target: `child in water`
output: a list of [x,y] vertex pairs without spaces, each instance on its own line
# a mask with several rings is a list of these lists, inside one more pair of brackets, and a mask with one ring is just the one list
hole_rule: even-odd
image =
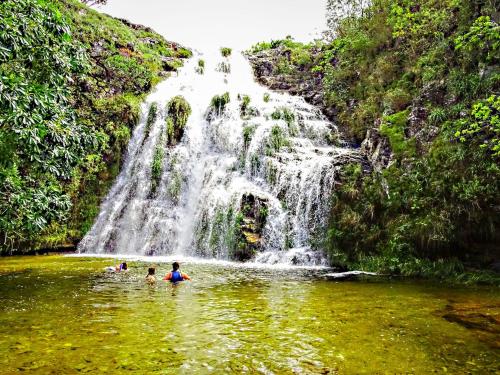
[[179,268],[180,267],[178,262],[175,262],[172,264],[173,270],[166,275],[163,279],[165,281],[169,281],[175,284],[182,281],[187,280],[191,281],[191,278],[186,274],[180,271]]
[[156,283],[156,279],[154,275],[155,273],[155,268],[151,267],[148,270],[148,274],[145,279],[146,279],[146,282],[151,285]]
[[123,272],[128,272],[128,267],[126,262],[124,262],[120,264],[115,266],[115,267],[112,266],[106,267],[106,271],[111,272],[116,272],[114,273]]

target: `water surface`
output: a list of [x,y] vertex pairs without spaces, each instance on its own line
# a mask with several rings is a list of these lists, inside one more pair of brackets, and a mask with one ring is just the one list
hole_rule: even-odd
[[[25,371],[32,373],[157,373],[161,374],[250,373],[278,374],[431,373],[496,373],[500,372],[498,326],[493,324],[500,314],[500,298],[496,289],[480,288],[454,288],[421,282],[379,280],[356,282],[334,282],[323,279],[324,269],[235,267],[228,264],[184,263],[181,268],[194,279],[175,289],[161,281],[152,287],[143,281],[151,262],[130,261],[130,273],[108,274],[102,268],[118,261],[107,259],[50,256],[1,258],[0,263],[0,345],[2,373]],[[443,315],[466,311],[474,324],[465,325],[446,320]],[[169,271],[169,263],[156,263],[159,277]]]

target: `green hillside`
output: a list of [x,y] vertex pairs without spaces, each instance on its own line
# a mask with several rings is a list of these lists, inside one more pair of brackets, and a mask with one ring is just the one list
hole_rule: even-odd
[[182,65],[182,59],[190,57],[192,52],[179,45],[167,41],[153,30],[99,13],[74,0],[49,1],[41,0],[21,0],[0,2],[0,181],[0,248],[3,252],[48,247],[73,246],[89,228],[98,212],[98,206],[116,176],[131,133],[138,120],[140,103],[152,87]]

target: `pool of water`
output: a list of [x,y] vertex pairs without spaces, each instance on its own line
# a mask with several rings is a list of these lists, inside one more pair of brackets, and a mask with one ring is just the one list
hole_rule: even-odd
[[194,262],[182,263],[182,269],[194,279],[175,288],[161,281],[150,287],[144,280],[149,265],[157,267],[158,279],[170,270],[170,264],[145,261],[129,261],[130,272],[118,274],[105,273],[104,267],[118,262],[108,259],[49,256],[0,258],[0,373],[27,371],[31,373],[132,373],[187,374],[226,373],[301,374],[416,373],[500,373],[500,348],[498,324],[500,312],[500,296],[496,288],[459,288],[414,281],[372,280],[353,282],[335,282],[324,279],[325,270],[259,268]]

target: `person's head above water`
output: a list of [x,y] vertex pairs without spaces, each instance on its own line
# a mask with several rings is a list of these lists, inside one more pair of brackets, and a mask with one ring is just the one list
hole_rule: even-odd
[[120,265],[120,269],[123,270],[127,270],[127,264],[128,263],[124,262]]
[[154,275],[155,273],[155,269],[154,267],[150,267],[149,269],[148,267],[148,275]]
[[180,267],[178,262],[174,262],[172,265],[173,271],[177,271],[179,268]]

